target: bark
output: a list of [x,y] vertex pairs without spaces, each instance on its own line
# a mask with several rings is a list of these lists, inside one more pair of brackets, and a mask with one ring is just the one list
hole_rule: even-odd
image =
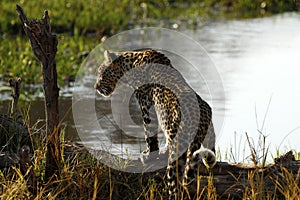
[[22,117],[21,116],[18,106],[18,102],[20,94],[21,86],[21,79],[19,78],[17,79],[10,79],[9,82],[10,87],[12,87],[12,92],[11,96],[13,97],[12,101],[11,110],[11,117],[15,118],[17,120]]
[[47,9],[44,13],[44,17],[40,20],[34,19],[27,19],[26,15],[21,7],[17,5],[17,11],[25,32],[30,41],[33,51],[36,56],[40,61],[42,66],[42,73],[44,82],[43,86],[45,97],[46,126],[47,143],[45,178],[47,181],[54,176],[58,175],[60,166],[61,153],[60,144],[60,137],[59,116],[58,105],[59,89],[57,85],[57,76],[55,56],[56,56],[57,48],[58,41],[56,35],[51,32],[50,18]]
[[[214,187],[219,199],[242,199],[244,194],[247,193],[255,192],[255,197],[259,199],[266,197],[267,194],[272,194],[276,193],[281,199],[282,195],[281,190],[286,190],[283,188],[294,187],[300,187],[300,160],[296,160],[292,152],[291,151],[280,157],[274,159],[274,163],[266,166],[260,166],[222,162],[218,162],[209,172],[206,167],[202,163],[198,163],[198,184],[195,180],[190,186],[189,191],[190,195],[195,197],[197,192],[197,186],[200,185],[201,189],[209,187]],[[160,182],[166,179],[161,179],[165,174],[165,168],[158,171],[144,174],[133,174],[112,170],[112,176],[114,181],[113,188],[119,188],[119,191],[116,192],[114,198],[121,198],[118,195],[122,189],[122,185],[127,184],[136,178],[141,175],[146,180],[150,179],[146,177],[153,177]],[[128,164],[127,170],[130,168],[132,172],[137,166],[140,166],[140,161],[136,160]],[[116,156],[112,155],[107,152],[103,152],[104,159],[116,159]],[[145,165],[145,169],[150,167]],[[123,160],[125,164],[127,160]],[[214,189],[210,189],[211,193]],[[295,184],[291,186],[290,184]]]

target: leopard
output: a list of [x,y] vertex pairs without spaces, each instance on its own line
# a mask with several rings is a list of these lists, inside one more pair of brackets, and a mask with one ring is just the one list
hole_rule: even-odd
[[[146,148],[141,154],[141,160],[144,165],[158,158],[159,154],[167,154],[167,163],[166,172],[168,192],[169,199],[180,199],[180,187],[188,188],[189,184],[195,180],[197,170],[195,166],[200,161],[209,169],[213,168],[216,163],[215,148],[215,136],[214,127],[212,121],[212,110],[208,103],[204,100],[194,91],[181,74],[173,65],[168,57],[160,51],[155,49],[144,49],[120,52],[111,52],[107,50],[104,51],[104,61],[98,66],[98,75],[94,87],[99,94],[105,97],[110,97],[120,83],[124,83],[133,88],[135,96],[138,102],[141,111],[144,130],[145,134]],[[158,139],[159,130],[162,131],[166,139],[166,147],[160,151]]]

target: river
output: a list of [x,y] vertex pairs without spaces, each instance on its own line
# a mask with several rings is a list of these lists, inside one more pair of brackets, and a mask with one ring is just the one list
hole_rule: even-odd
[[[180,32],[197,41],[207,55],[204,60],[196,53],[199,49],[184,42],[176,41],[171,45],[177,46],[177,50],[189,55],[187,64],[200,63],[197,69],[203,77],[202,78],[192,71],[194,67],[182,67],[178,69],[195,91],[213,107],[213,120],[217,137],[217,146],[220,150],[222,159],[234,161],[243,161],[248,160],[250,153],[245,133],[249,135],[250,141],[258,152],[258,156],[262,155],[263,145],[262,135],[266,136],[266,145],[269,149],[271,155],[276,156],[277,151],[282,152],[292,149],[300,152],[300,75],[299,55],[300,49],[300,15],[296,13],[287,13],[269,17],[243,20],[227,20],[207,22],[198,28],[193,30],[180,28]],[[81,140],[92,147],[109,148],[113,153],[125,156],[130,153],[135,157],[145,148],[145,144],[142,133],[139,118],[135,120],[137,127],[130,129],[127,134],[119,130],[117,121],[111,113],[116,111],[116,107],[111,107],[111,101],[94,94],[91,87],[96,76],[86,78],[91,81],[84,86],[69,88],[62,88],[62,94],[60,100],[61,114],[66,138],[77,141]],[[81,124],[74,125],[72,110],[72,90],[86,90],[88,86],[95,97],[96,122],[105,128],[98,130],[94,126],[85,127]],[[31,104],[30,115],[33,122],[43,117],[43,99],[37,97]],[[2,101],[0,105],[1,112],[7,112],[8,94],[0,93]],[[80,117],[92,120],[93,116],[84,116],[91,111],[85,110]],[[78,136],[76,128],[81,132],[86,132]],[[132,108],[139,115],[139,110]],[[173,39],[171,34],[168,38]],[[136,133],[139,137],[134,137]]]

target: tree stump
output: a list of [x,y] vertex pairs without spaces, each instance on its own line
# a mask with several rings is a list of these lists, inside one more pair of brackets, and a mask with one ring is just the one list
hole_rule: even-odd
[[25,32],[30,41],[33,51],[36,57],[40,60],[42,67],[43,82],[43,87],[45,96],[46,128],[47,144],[45,178],[47,180],[51,179],[54,176],[58,175],[60,166],[61,155],[60,138],[60,131],[59,116],[58,105],[59,89],[57,85],[57,76],[55,56],[56,56],[57,48],[58,41],[56,35],[51,32],[50,18],[47,9],[44,13],[44,17],[40,20],[34,19],[27,19],[26,15],[21,7],[17,5],[16,8],[23,26]]

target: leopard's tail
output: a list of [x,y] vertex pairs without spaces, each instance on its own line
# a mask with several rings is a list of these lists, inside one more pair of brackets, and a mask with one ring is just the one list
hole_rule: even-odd
[[201,144],[201,148],[197,150],[193,153],[193,160],[198,160],[202,159],[203,162],[207,168],[213,168],[216,163],[216,158],[215,153],[211,150],[207,148],[206,148],[202,145]]

